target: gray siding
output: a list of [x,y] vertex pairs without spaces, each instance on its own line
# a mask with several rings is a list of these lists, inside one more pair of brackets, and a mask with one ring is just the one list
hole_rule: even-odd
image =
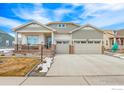
[[[13,45],[14,37],[13,37],[6,33],[0,33],[0,48],[9,48],[13,47]],[[6,41],[10,41],[8,43],[10,44],[6,44]]]
[[35,32],[36,30],[36,32],[47,31],[45,30],[51,31],[49,29],[43,26],[39,25],[35,23],[31,23],[33,24],[28,25],[17,30],[18,31],[22,31],[33,32],[31,31]]
[[73,24],[69,24],[63,23],[61,24],[66,24],[66,27],[64,28],[60,28],[58,27],[58,23],[56,24],[49,24],[48,26],[52,28],[57,30],[58,31],[70,31],[74,29],[80,27],[75,25]]
[[99,31],[98,31],[95,29],[82,29],[84,28],[81,29],[76,31],[72,33],[72,39],[103,39],[103,33]]

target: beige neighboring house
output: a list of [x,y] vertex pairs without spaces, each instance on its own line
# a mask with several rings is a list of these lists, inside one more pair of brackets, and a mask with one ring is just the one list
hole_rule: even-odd
[[107,50],[111,49],[113,44],[114,44],[114,32],[111,30],[104,30],[104,48]]
[[103,49],[105,48],[108,49],[111,47],[112,41],[111,43],[111,38],[113,38],[113,32],[111,31],[105,31],[93,26],[89,24],[81,26],[73,23],[71,22],[51,22],[45,25],[36,21],[32,21],[28,23],[17,27],[12,30],[15,31],[16,35],[15,42],[15,51],[18,52],[31,52],[35,53],[36,52],[40,52],[42,44],[45,51],[52,51],[58,54],[99,54],[103,53]]
[[124,29],[119,29],[121,30],[117,30],[116,33],[114,40],[118,42],[119,46],[120,51],[121,50],[124,49]]

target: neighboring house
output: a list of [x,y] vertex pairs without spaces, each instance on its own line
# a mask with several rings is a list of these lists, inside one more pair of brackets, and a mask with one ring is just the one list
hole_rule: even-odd
[[105,41],[104,47],[107,49],[111,49],[115,42],[117,42],[119,46],[120,51],[122,49],[124,49],[124,29],[120,29],[122,30],[118,30],[114,31],[110,30],[104,31],[104,43]]
[[124,49],[124,29],[120,29],[122,30],[117,30],[115,34],[116,34],[114,38],[115,42],[116,40],[119,45],[119,48],[122,49]]
[[114,32],[111,30],[104,30],[104,48],[107,49],[111,49],[113,44],[114,44]]
[[36,21],[32,21],[28,23],[20,26],[13,29],[16,33],[15,40],[16,47],[15,48],[16,52],[22,52],[20,51],[27,52],[31,51],[35,52],[39,52],[41,49],[41,45],[45,46],[44,47],[44,49],[54,51],[59,54],[95,54],[99,54],[103,53],[103,49],[110,49],[112,45],[113,40],[112,42],[114,36],[113,31],[105,31],[97,28],[93,26],[88,24],[83,26],[78,25],[71,22],[52,22],[45,25],[42,24]]
[[7,33],[1,30],[0,31],[0,48],[12,48],[13,47],[14,37],[13,37]]

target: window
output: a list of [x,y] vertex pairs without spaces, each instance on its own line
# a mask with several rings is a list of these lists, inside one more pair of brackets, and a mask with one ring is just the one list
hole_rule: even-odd
[[27,44],[32,45],[34,45],[39,43],[39,36],[27,36]]
[[114,45],[114,40],[112,38],[112,45]]
[[9,40],[6,40],[6,46],[9,46]]
[[94,41],[94,43],[98,44],[102,41]]
[[57,41],[57,44],[62,44],[62,41]]
[[108,40],[106,40],[106,44],[108,47]]
[[66,24],[58,24],[58,27],[61,28],[65,28],[66,26]]
[[68,44],[70,42],[68,41],[63,41],[63,44]]
[[81,41],[82,44],[86,43],[86,41]]
[[61,27],[61,24],[57,25],[60,27]]
[[120,39],[120,44],[123,45],[123,39]]
[[64,26],[65,28],[65,24],[61,24],[63,28]]
[[92,41],[88,41],[89,44],[90,42],[90,44],[94,42]]
[[0,37],[0,43],[1,45],[3,41],[2,38],[3,37]]
[[81,42],[79,41],[75,41],[73,42],[79,44]]

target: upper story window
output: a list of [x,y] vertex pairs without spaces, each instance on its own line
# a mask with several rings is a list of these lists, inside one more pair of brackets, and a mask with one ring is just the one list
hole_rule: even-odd
[[61,28],[65,28],[66,26],[66,24],[58,24],[58,27]]

